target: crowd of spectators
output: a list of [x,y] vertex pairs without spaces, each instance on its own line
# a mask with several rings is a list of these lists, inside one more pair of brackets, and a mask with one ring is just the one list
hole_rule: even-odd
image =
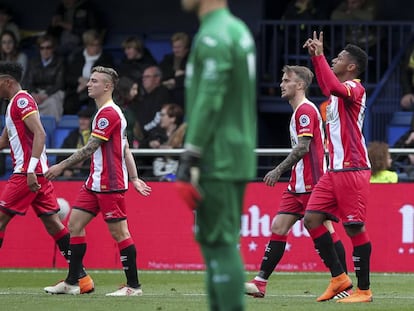
[[[182,139],[177,139],[172,135],[171,128],[182,136],[185,131],[184,116],[184,87],[185,69],[191,45],[191,36],[184,32],[176,32],[170,37],[171,50],[158,62],[139,35],[133,33],[126,35],[119,47],[120,54],[114,54],[105,49],[105,37],[108,30],[98,14],[88,0],[61,0],[58,4],[47,28],[33,40],[34,45],[28,49],[20,49],[20,43],[25,40],[13,18],[13,14],[6,6],[0,5],[0,60],[18,61],[25,68],[22,86],[32,94],[38,104],[40,114],[54,117],[57,123],[65,115],[82,115],[94,109],[95,103],[88,97],[86,85],[92,67],[99,65],[115,68],[119,74],[120,80],[114,94],[115,101],[121,108],[128,122],[127,134],[129,143],[132,148],[181,148]],[[283,20],[341,20],[370,21],[376,19],[376,0],[337,0],[333,1],[311,0],[291,0],[286,2],[285,10],[279,17]],[[403,110],[413,110],[414,104],[413,53],[408,54],[404,62],[405,70],[401,80],[404,94],[400,104]],[[368,40],[375,43],[377,39],[358,33],[357,25],[348,31],[348,41],[357,44],[365,44],[357,40]],[[157,161],[157,165],[176,162],[170,158],[159,157],[145,160],[148,167]],[[161,173],[155,169],[149,174],[159,177]],[[170,136],[180,143],[170,144]],[[291,37],[296,43],[299,39]],[[6,105],[3,101],[2,112]]]
[[[105,38],[107,30],[99,15],[88,0],[60,0],[47,28],[30,39],[35,44],[20,50],[21,40],[27,39],[22,36],[18,25],[14,23],[13,14],[6,6],[0,5],[0,60],[19,62],[25,68],[21,86],[32,94],[38,104],[40,116],[52,116],[58,125],[63,115],[78,115],[79,127],[70,132],[61,146],[51,147],[74,148],[82,147],[86,142],[89,134],[88,130],[95,107],[93,100],[89,98],[86,87],[93,66],[104,66],[116,69],[120,78],[114,94],[114,100],[121,108],[128,122],[127,132],[128,142],[132,148],[179,148],[184,140],[175,138],[173,145],[168,138],[172,133],[172,128],[177,129],[182,122],[184,114],[184,84],[185,68],[190,47],[190,36],[182,31],[171,35],[171,53],[166,53],[159,64],[138,34],[126,35],[118,49],[124,52],[117,60],[113,54],[105,49]],[[63,177],[69,178],[86,176],[87,162],[72,170],[65,171]],[[152,159],[146,160],[149,168],[145,174],[149,176],[153,176]],[[2,101],[2,113],[8,102]],[[174,163],[168,158],[161,158],[169,163]],[[155,141],[159,141],[158,147],[154,147]]]

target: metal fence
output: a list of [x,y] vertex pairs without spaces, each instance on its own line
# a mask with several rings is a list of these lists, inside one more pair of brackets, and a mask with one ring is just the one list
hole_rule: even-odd
[[[291,148],[256,148],[255,152],[258,158],[273,158],[274,161],[268,161],[269,164],[262,165],[259,160],[256,177],[253,181],[261,181],[265,174],[267,172],[273,168],[287,155],[291,152]],[[130,149],[136,159],[143,157],[170,156],[178,157],[185,149]],[[402,155],[414,154],[414,148],[389,148],[390,154],[394,157]],[[79,149],[55,149],[51,148],[46,150],[48,155],[70,155]],[[152,170],[152,166],[139,166],[138,168],[141,172],[144,170]],[[0,155],[10,155],[10,149],[0,150]],[[282,176],[281,181],[288,181],[290,171]],[[406,181],[414,182],[414,175],[413,178],[409,177],[402,181]],[[9,170],[6,175],[0,177],[0,179],[6,179],[11,172]],[[147,176],[146,180],[151,181],[155,181],[159,179],[148,177]],[[405,168],[400,165],[396,168],[401,169]],[[414,166],[412,168],[414,171]]]

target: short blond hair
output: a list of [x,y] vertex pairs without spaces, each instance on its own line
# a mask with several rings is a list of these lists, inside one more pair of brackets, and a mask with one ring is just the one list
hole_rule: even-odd
[[296,66],[285,65],[282,70],[283,73],[291,73],[291,72],[295,73],[300,80],[304,82],[305,86],[304,88],[305,90],[311,85],[314,75],[310,69],[304,66],[300,66],[294,65]]
[[114,88],[117,84],[119,80],[119,78],[118,74],[113,68],[101,66],[96,66],[92,68],[91,73],[91,74],[95,72],[100,73],[106,74],[109,78],[108,80],[112,83]]

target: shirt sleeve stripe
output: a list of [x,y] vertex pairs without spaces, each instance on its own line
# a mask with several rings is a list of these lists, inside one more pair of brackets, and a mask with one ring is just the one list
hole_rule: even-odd
[[21,118],[23,119],[21,120],[25,120],[28,116],[32,115],[32,114],[37,112],[37,110],[35,110],[30,112]]
[[109,139],[103,136],[99,135],[95,133],[92,133],[91,135],[100,139],[105,140],[103,141],[108,141]]

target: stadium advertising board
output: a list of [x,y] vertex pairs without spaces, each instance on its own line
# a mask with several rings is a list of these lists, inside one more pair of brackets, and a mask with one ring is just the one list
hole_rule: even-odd
[[[138,250],[138,265],[140,269],[179,270],[199,270],[204,268],[199,249],[193,238],[193,213],[184,206],[171,183],[150,183],[153,190],[150,197],[145,198],[131,190],[126,194],[130,229]],[[373,246],[371,270],[378,272],[414,272],[413,260],[414,256],[414,197],[411,184],[399,184],[381,185],[372,185],[367,225]],[[66,263],[55,247],[52,239],[48,236],[41,223],[30,209],[26,217],[15,217],[8,227],[3,245],[0,251],[0,267],[29,267],[38,268],[67,267]],[[241,224],[241,239],[240,246],[247,270],[257,270],[270,234],[271,222],[286,184],[278,184],[273,189],[261,183],[251,183],[248,187]],[[278,271],[327,271],[313,248],[313,244],[302,222],[297,222],[290,232],[285,255],[277,267]],[[99,215],[87,226],[87,237],[88,249],[85,259],[86,268],[109,268],[113,269],[121,267],[117,246],[110,236],[105,224]],[[81,182],[54,182],[59,203],[64,209],[72,204],[82,184]],[[348,268],[352,271],[352,256],[351,245],[340,224],[335,227],[343,239],[347,252]],[[4,188],[4,182],[0,182],[0,189]]]

